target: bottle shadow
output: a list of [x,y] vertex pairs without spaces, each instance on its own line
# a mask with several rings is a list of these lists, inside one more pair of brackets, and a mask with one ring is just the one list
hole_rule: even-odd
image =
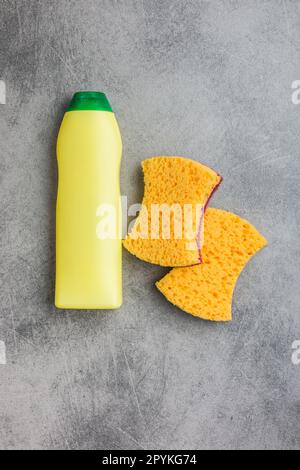
[[47,299],[47,304],[51,311],[55,310],[54,302],[55,286],[55,268],[56,258],[55,254],[56,248],[56,205],[58,182],[58,170],[56,152],[56,144],[59,130],[65,111],[70,100],[66,98],[65,100],[61,101],[55,105],[55,117],[53,121],[53,125],[48,138],[49,145],[48,150],[49,159],[48,160],[48,169],[49,181],[51,181],[48,197],[48,215],[49,219],[48,230],[48,273],[49,285]]

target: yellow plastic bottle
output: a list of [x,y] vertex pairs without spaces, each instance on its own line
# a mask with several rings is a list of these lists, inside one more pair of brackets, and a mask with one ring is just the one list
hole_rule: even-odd
[[122,301],[122,258],[121,235],[120,168],[122,149],[121,137],[115,116],[105,95],[98,92],[80,92],[75,94],[64,116],[58,136],[57,147],[58,173],[58,187],[56,217],[56,272],[55,303],[56,307],[66,309],[111,309],[120,308]]

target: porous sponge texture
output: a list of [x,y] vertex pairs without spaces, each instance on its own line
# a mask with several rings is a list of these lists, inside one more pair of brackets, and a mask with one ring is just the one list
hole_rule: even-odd
[[[136,220],[132,229],[123,242],[125,248],[131,253],[142,260],[163,266],[187,266],[200,263],[201,258],[201,225],[203,221],[203,211],[209,199],[222,180],[221,176],[211,169],[193,160],[182,157],[173,157],[161,156],[147,159],[142,162],[142,167],[144,175],[144,195],[142,203],[142,208]],[[166,205],[170,208],[169,216],[170,224],[167,218],[163,218],[162,212],[153,212]],[[190,224],[185,222],[190,215]],[[178,227],[182,228],[178,233]],[[201,213],[198,211],[201,206]]]
[[232,213],[219,209],[207,208],[204,219],[204,242],[202,250],[203,263],[199,265],[171,270],[166,276],[156,283],[157,287],[170,302],[188,313],[206,320],[217,321],[230,321],[232,317],[231,308],[234,289],[239,275],[251,257],[267,244],[266,239],[247,221]]

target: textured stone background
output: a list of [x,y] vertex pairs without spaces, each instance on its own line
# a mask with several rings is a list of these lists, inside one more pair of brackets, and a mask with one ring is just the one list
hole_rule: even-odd
[[[292,0],[155,1],[151,0],[0,1],[0,76],[7,84],[7,105],[0,105],[0,208],[1,254],[0,277],[0,340],[6,343],[8,365],[0,365],[0,447],[4,449],[24,448],[111,449],[152,448],[163,449],[300,448],[300,367],[291,364],[292,342],[300,337],[299,186],[300,106],[293,105],[291,83],[300,78],[300,1]],[[269,246],[251,261],[239,279],[233,302],[234,321],[230,324],[211,324],[194,318],[169,305],[152,284],[167,270],[140,262],[124,252],[124,304],[120,312],[58,311],[53,307],[56,174],[55,141],[63,110],[73,92],[82,89],[105,90],[116,112],[123,136],[122,192],[133,202],[140,201],[142,193],[140,162],[145,157],[162,154],[185,155],[208,164],[222,173],[225,181],[210,204],[236,212],[252,221],[269,240]]]

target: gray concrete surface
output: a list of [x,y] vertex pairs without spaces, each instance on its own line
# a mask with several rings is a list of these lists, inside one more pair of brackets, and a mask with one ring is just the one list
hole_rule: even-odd
[[[249,449],[295,449],[300,447],[300,365],[292,364],[292,343],[300,337],[299,189],[300,105],[292,104],[292,82],[300,78],[300,2],[296,0],[245,0],[177,1],[97,0],[0,1],[0,77],[7,86],[6,105],[0,105],[0,230],[1,234],[0,341],[5,343],[7,365],[0,364],[0,449]],[[124,305],[119,312],[58,311],[53,307],[56,176],[55,141],[63,110],[73,92],[84,88],[106,91],[117,114],[123,137],[122,193],[128,195],[130,202],[139,202],[142,192],[140,161],[145,157],[162,154],[190,156],[219,170],[225,180],[210,205],[234,211],[254,223],[269,240],[269,247],[256,256],[241,275],[235,293],[233,307],[234,321],[230,324],[213,324],[198,320],[171,306],[153,286],[166,270],[145,264],[124,252]]]

